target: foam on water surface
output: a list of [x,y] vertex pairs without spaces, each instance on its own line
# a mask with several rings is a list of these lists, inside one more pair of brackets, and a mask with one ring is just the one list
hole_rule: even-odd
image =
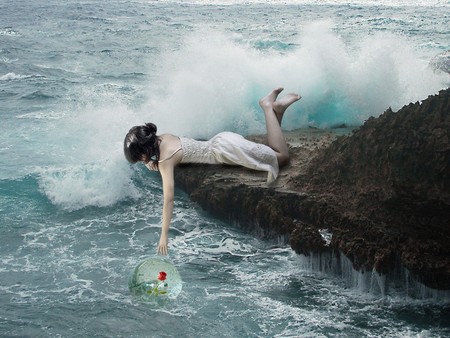
[[[122,154],[123,138],[131,126],[149,121],[157,122],[159,131],[204,138],[226,129],[246,134],[264,132],[264,121],[257,100],[278,85],[302,93],[302,101],[286,117],[284,129],[313,126],[329,126],[336,123],[359,124],[371,114],[379,114],[389,106],[395,108],[431,94],[448,85],[448,77],[427,66],[434,56],[450,48],[444,7],[421,6],[358,5],[352,1],[316,5],[311,1],[274,3],[245,1],[228,6],[168,1],[141,1],[125,2],[33,0],[2,3],[0,13],[0,116],[2,123],[0,138],[0,264],[0,333],[11,336],[147,336],[208,336],[265,337],[308,336],[449,336],[449,306],[445,294],[412,286],[406,272],[395,287],[381,276],[353,271],[348,263],[325,257],[298,257],[282,240],[264,241],[207,215],[181,191],[176,191],[174,217],[170,232],[169,257],[183,278],[183,287],[176,299],[156,308],[133,300],[127,281],[136,264],[155,253],[160,233],[162,194],[160,177],[140,166],[128,166]],[[331,234],[324,228],[321,234],[328,240]]]

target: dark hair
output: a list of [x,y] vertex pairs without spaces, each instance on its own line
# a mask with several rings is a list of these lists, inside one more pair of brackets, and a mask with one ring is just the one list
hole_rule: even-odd
[[157,166],[159,158],[159,144],[157,134],[156,136],[157,129],[156,125],[152,123],[146,123],[145,125],[132,127],[125,137],[124,144],[124,153],[127,160],[131,163],[135,163],[143,160],[152,161]]

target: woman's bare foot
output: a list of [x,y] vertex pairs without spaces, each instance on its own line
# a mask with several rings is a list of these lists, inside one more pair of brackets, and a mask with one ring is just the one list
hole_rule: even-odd
[[259,105],[264,109],[266,108],[273,109],[273,106],[278,96],[284,88],[280,87],[275,89],[268,94],[259,101]]
[[274,101],[272,104],[273,111],[274,111],[281,126],[281,123],[284,113],[289,106],[300,99],[301,99],[301,96],[297,94],[293,93],[289,93],[281,99],[279,100]]

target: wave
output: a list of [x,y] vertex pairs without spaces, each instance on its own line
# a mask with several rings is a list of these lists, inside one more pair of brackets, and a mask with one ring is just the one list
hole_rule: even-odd
[[20,98],[26,100],[48,100],[57,98],[58,96],[47,94],[40,90],[38,90],[21,96]]
[[371,116],[378,116],[388,108],[398,109],[409,103],[424,99],[449,85],[447,74],[435,72],[424,58],[405,38],[387,33],[376,33],[370,36],[362,36],[352,42],[347,41],[333,30],[333,21],[320,21],[305,25],[293,47],[284,46],[281,50],[270,47],[266,50],[240,42],[239,37],[234,38],[206,27],[200,27],[185,39],[180,49],[162,56],[163,63],[158,75],[159,82],[150,84],[151,95],[142,115],[148,120],[155,122],[161,130],[196,137],[208,137],[222,130],[233,130],[244,134],[264,132],[264,120],[257,103],[259,98],[276,86],[284,86],[287,91],[299,92],[303,98],[285,117],[283,127],[289,129],[313,126],[325,128],[341,125],[358,126]]
[[61,112],[55,112],[51,111],[49,112],[41,111],[37,111],[35,112],[27,113],[20,115],[16,116],[17,119],[25,119],[46,120],[57,120],[63,118],[66,114]]
[[5,27],[7,28],[0,28],[0,36],[21,36],[21,34],[14,30],[10,27]]
[[[17,59],[10,59],[6,57],[1,57],[0,60],[0,62],[7,64],[12,64],[10,63],[16,62],[19,60]],[[1,53],[1,49],[0,51]]]
[[236,5],[261,4],[284,5],[290,4],[295,5],[347,5],[370,6],[387,6],[391,7],[402,6],[417,6],[421,7],[434,6],[448,6],[450,5],[448,0],[373,0],[206,0],[208,1],[200,0],[153,0],[156,2],[179,3],[185,4],[206,5]]
[[[15,155],[17,159],[26,158],[26,170],[37,175],[40,190],[51,203],[65,210],[75,210],[90,206],[109,206],[125,200],[138,198],[142,192],[134,180],[140,169],[131,169],[123,156],[122,143],[126,132],[134,125],[149,121],[156,122],[160,133],[167,132],[182,136],[206,138],[220,131],[231,130],[245,135],[265,132],[264,117],[258,105],[258,99],[276,86],[283,85],[286,92],[295,91],[303,95],[302,100],[286,113],[282,128],[289,130],[312,126],[359,125],[370,116],[377,116],[390,106],[395,109],[414,101],[423,99],[448,85],[448,77],[433,71],[426,60],[401,37],[382,33],[357,39],[352,44],[333,31],[333,22],[325,21],[305,25],[293,43],[278,43],[276,39],[247,40],[208,28],[209,34],[204,34],[204,25],[186,36],[179,48],[155,55],[149,55],[148,65],[162,65],[157,69],[143,70],[141,74],[150,74],[149,79],[142,78],[131,94],[122,90],[122,86],[84,82],[70,88],[68,96],[75,99],[71,102],[64,101],[48,110],[26,111],[18,115],[24,142]],[[145,102],[137,105],[131,99],[140,90],[139,99]],[[43,98],[41,92],[34,92],[27,98]],[[30,162],[38,167],[29,168]],[[31,144],[34,151],[28,151]]]
[[[73,211],[90,206],[99,207],[110,206],[128,199],[137,199],[140,195],[140,190],[134,181],[135,177],[134,171],[124,158],[122,144],[125,134],[130,128],[129,124],[136,121],[136,113],[122,102],[123,98],[109,87],[101,87],[94,90],[88,85],[74,88],[76,97],[76,102],[68,107],[64,101],[53,109],[27,112],[15,116],[16,121],[9,121],[14,128],[7,128],[2,144],[4,163],[8,163],[9,172],[3,172],[3,178],[21,180],[28,175],[35,177],[38,183],[40,194],[55,206],[64,210]],[[20,141],[18,145],[13,144],[13,139],[20,134]],[[15,148],[14,155],[7,155],[8,150]]]
[[32,75],[24,75],[16,74],[12,72],[11,72],[4,75],[0,76],[0,81],[8,81],[25,79],[33,77]]
[[0,189],[4,198],[3,202],[8,204],[8,208],[29,208],[29,203],[38,204],[43,208],[45,201],[49,204],[67,211],[73,211],[92,206],[97,207],[107,207],[128,199],[135,199],[140,197],[141,195],[131,178],[130,170],[125,163],[118,163],[118,161],[108,161],[91,164],[84,164],[60,167],[37,167],[34,172],[21,177],[0,180]]
[[50,201],[55,205],[69,211],[77,210],[89,206],[103,207],[112,205],[127,198],[137,198],[141,195],[131,180],[129,172],[125,165],[116,161],[106,161],[88,165],[87,164],[62,168],[50,168],[40,169],[39,182],[40,188]]

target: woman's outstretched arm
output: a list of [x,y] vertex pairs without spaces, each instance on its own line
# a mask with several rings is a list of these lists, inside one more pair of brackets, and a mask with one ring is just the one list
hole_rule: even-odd
[[159,164],[159,170],[162,178],[163,190],[163,200],[162,223],[161,233],[157,252],[158,254],[167,255],[168,251],[168,236],[170,225],[172,219],[174,204],[174,163],[170,161]]

